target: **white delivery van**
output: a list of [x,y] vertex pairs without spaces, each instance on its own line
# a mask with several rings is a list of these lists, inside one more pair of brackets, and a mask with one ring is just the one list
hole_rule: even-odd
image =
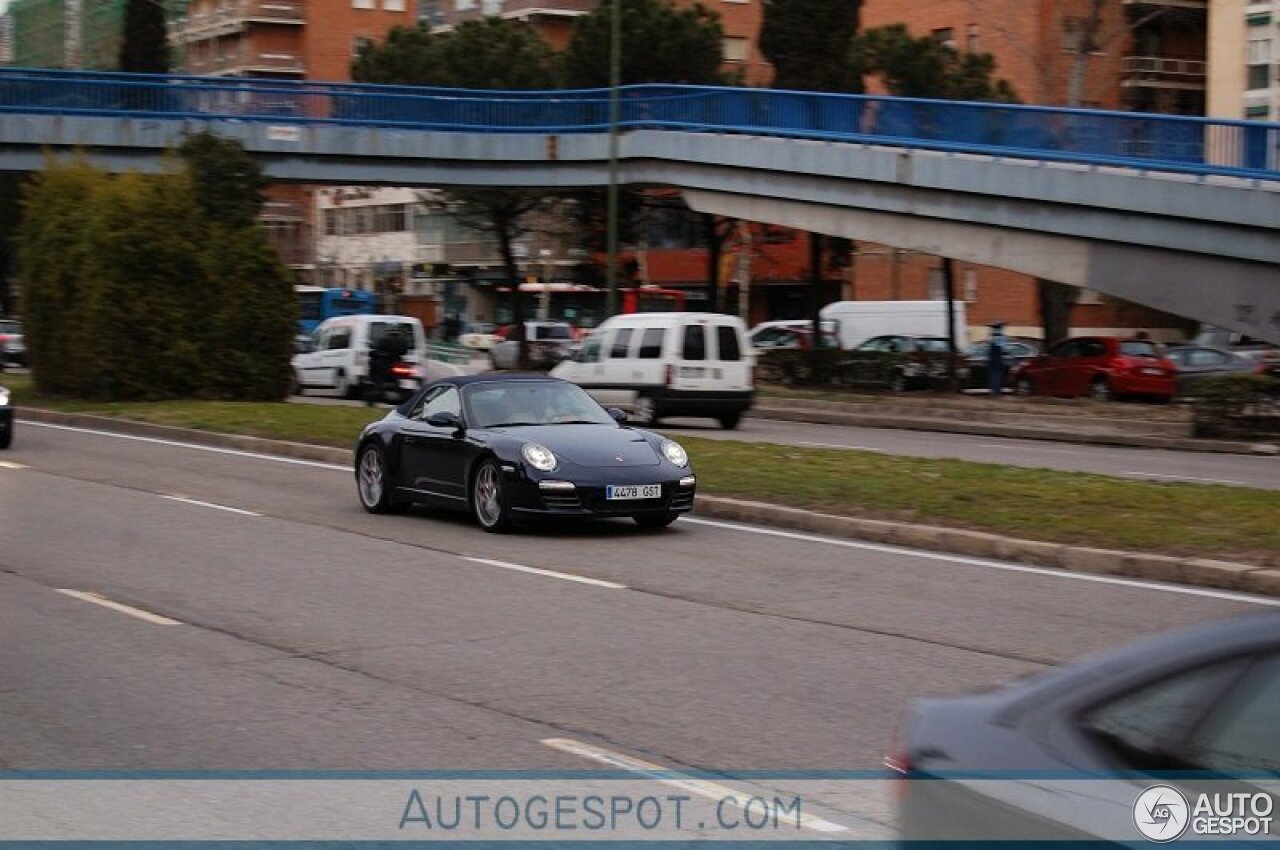
[[[841,348],[850,349],[874,336],[896,335],[947,337],[947,303],[944,299],[923,301],[839,301],[827,305],[820,310],[820,319],[834,321]],[[967,344],[966,318],[964,301],[954,301],[954,325],[956,345],[963,349]]]
[[316,328],[305,351],[295,354],[292,360],[297,391],[309,391],[348,397],[358,393],[369,373],[369,354],[377,340],[385,333],[402,333],[413,341],[403,360],[412,367],[413,375],[400,378],[401,393],[407,396],[420,387],[425,376],[426,343],[423,325],[417,317],[359,314],[327,319]]
[[745,326],[738,317],[707,313],[677,312],[627,314],[608,319],[582,343],[575,355],[553,368],[551,375],[580,385],[603,406],[630,409],[634,423],[652,427],[662,416],[696,416],[717,419],[724,428],[734,429],[753,402],[753,359],[745,337]]

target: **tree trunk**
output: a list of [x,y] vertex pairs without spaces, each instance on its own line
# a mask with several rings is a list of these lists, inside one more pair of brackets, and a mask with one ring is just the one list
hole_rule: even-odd
[[1071,315],[1079,296],[1079,288],[1043,279],[1037,279],[1037,284],[1041,322],[1044,333],[1044,342],[1046,347],[1069,336]]
[[708,267],[707,274],[707,312],[718,312],[720,284],[719,280],[722,251],[724,243],[719,232],[716,215],[711,214],[703,214],[704,237],[707,244]]
[[943,261],[943,276],[947,309],[947,327],[948,349],[947,380],[949,390],[954,391],[958,388],[956,369],[958,357],[958,348],[955,333],[955,299],[953,259],[947,256]]
[[818,233],[810,233],[810,250],[809,267],[810,281],[809,300],[811,327],[810,365],[811,380],[816,385],[819,381],[821,358],[821,321],[820,317],[822,274],[822,235]]
[[521,294],[519,272],[514,254],[512,232],[510,224],[505,218],[495,215],[493,218],[495,234],[498,240],[506,277],[510,283],[512,290],[512,317],[513,333],[516,333],[519,344],[517,359],[517,369],[524,370],[528,368],[528,355],[529,349],[524,326],[525,319]]

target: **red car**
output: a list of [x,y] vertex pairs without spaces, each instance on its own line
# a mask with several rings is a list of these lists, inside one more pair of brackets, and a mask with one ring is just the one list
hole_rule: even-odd
[[1101,401],[1127,396],[1147,396],[1163,401],[1170,401],[1177,392],[1177,370],[1174,364],[1162,356],[1156,344],[1149,340],[1099,336],[1072,338],[1058,343],[1017,370],[1012,384],[1020,395],[1034,394],[1069,397],[1086,396]]

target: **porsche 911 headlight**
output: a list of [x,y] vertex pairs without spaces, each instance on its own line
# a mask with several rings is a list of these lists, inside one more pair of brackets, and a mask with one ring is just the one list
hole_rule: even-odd
[[522,453],[524,460],[533,468],[543,472],[553,471],[557,465],[557,458],[551,450],[539,444],[528,443],[523,446]]
[[10,400],[10,392],[6,388],[0,387],[0,407],[8,405]]
[[661,446],[663,456],[672,464],[679,467],[684,467],[688,466],[688,456],[686,451],[677,443],[671,440],[664,440]]

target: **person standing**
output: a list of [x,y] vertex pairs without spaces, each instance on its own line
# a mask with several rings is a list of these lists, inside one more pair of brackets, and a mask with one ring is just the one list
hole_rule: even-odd
[[1000,398],[1003,393],[1006,376],[1007,367],[1004,348],[1005,341],[1004,330],[1004,322],[993,322],[989,324],[990,330],[987,355],[987,373],[989,394],[994,398]]

